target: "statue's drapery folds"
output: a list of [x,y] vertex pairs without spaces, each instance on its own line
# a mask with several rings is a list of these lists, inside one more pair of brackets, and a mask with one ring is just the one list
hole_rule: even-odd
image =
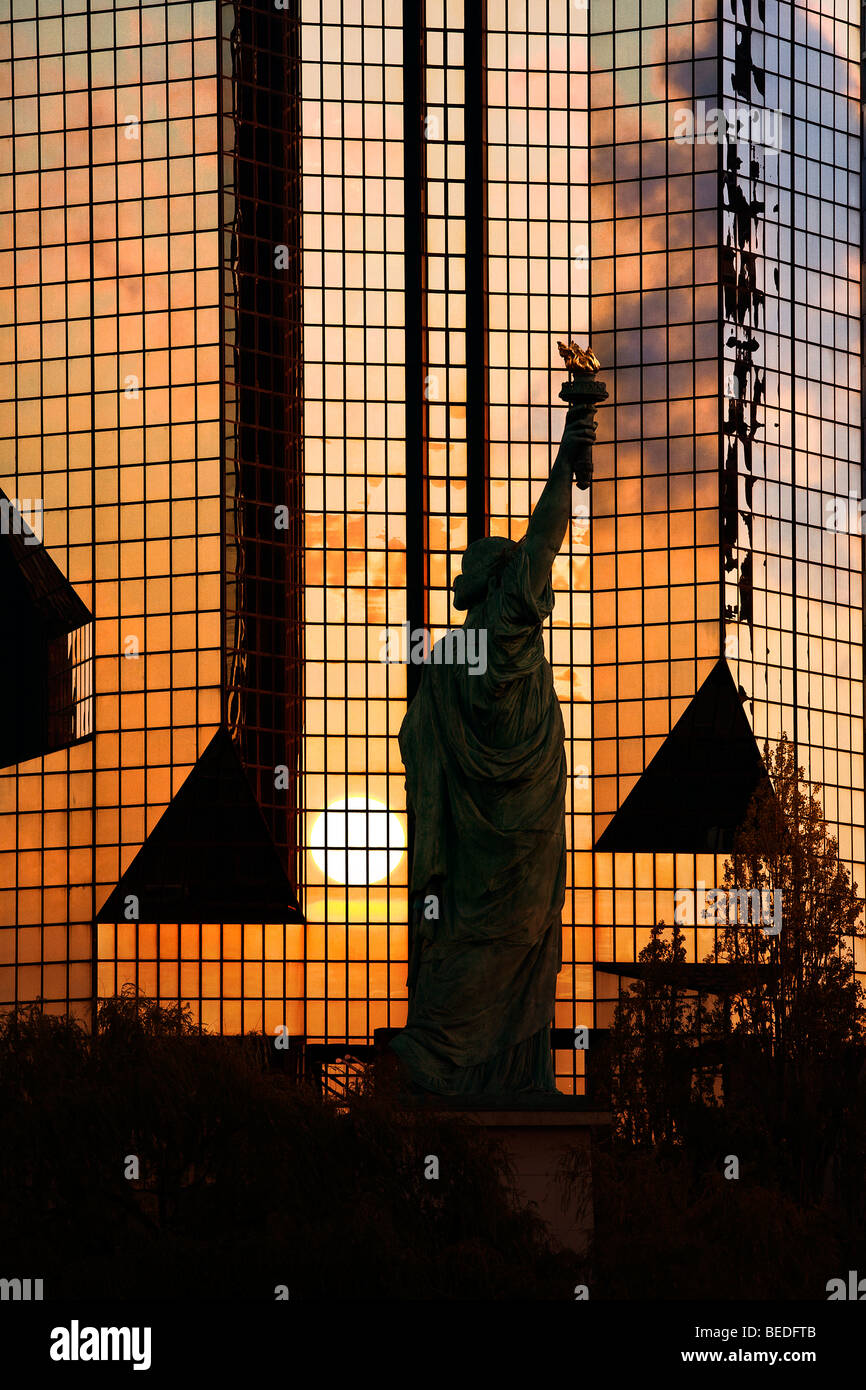
[[524,541],[512,549],[481,601],[469,608],[465,627],[487,631],[487,670],[430,662],[403,723],[399,739],[416,826],[411,893],[417,916],[410,965],[410,1004],[407,1026],[391,1043],[417,1087],[445,1095],[554,1090],[549,1033],[561,955],[561,916],[565,887],[565,765],[563,720],[543,648],[542,625],[554,606],[549,578],[540,595],[533,592],[530,554]]

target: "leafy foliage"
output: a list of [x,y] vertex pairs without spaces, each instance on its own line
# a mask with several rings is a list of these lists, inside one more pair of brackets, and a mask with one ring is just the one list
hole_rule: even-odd
[[[595,1166],[596,1264],[607,1297],[641,1297],[641,1282],[653,1267],[667,1297],[820,1297],[835,1267],[860,1267],[866,1259],[866,1209],[861,1170],[866,1143],[866,1057],[863,990],[855,975],[851,941],[863,935],[861,902],[824,819],[817,786],[810,787],[784,735],[775,749],[764,748],[769,779],[759,787],[735,839],[723,880],[726,893],[782,891],[782,929],[777,935],[727,914],[707,962],[733,968],[732,976],[708,998],[685,986],[685,937],[658,924],[640,957],[644,975],[619,999],[611,1032],[610,1079],[615,1121],[613,1150]],[[738,1180],[723,1177],[729,1154],[741,1164]],[[628,1230],[628,1252],[618,1238]]]
[[775,936],[732,921],[726,924],[713,959],[746,965],[745,986],[732,1000],[733,1027],[759,1042],[766,1056],[797,1064],[837,1053],[840,1046],[862,1041],[864,1032],[864,999],[862,987],[855,977],[851,939],[863,936],[862,904],[845,865],[839,859],[837,840],[829,835],[819,799],[820,784],[810,787],[796,760],[793,748],[784,734],[774,751],[765,744],[764,759],[771,780],[761,785],[738,832],[724,878],[724,888],[782,892],[782,931]]
[[[129,991],[101,1005],[98,1032],[89,1036],[74,1021],[29,1008],[0,1018],[0,1111],[5,1119],[0,1162],[0,1217],[6,1266],[44,1277],[47,1297],[273,1299],[276,1285],[288,1285],[291,1298],[512,1298],[569,1297],[574,1260],[553,1251],[540,1218],[515,1204],[505,1156],[481,1128],[432,1111],[399,1107],[388,1093],[372,1090],[337,1101],[324,1098],[266,1066],[261,1039],[199,1036],[182,1010],[170,1010]],[[140,1180],[124,1178],[127,1155],[140,1158]],[[423,1176],[427,1155],[440,1158],[439,1181]]]
[[615,1129],[620,1139],[634,1146],[675,1141],[680,1134],[687,1112],[693,1103],[696,1084],[701,1095],[701,1080],[693,1080],[699,1003],[687,994],[676,968],[686,963],[685,934],[675,925],[670,938],[666,938],[664,922],[653,925],[649,942],[638,955],[644,974],[621,998],[615,1013],[611,1037],[611,1055],[615,1060],[611,1077],[611,1095]]

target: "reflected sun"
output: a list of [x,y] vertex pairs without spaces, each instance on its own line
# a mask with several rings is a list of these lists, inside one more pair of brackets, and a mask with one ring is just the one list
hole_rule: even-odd
[[320,871],[333,881],[350,886],[374,884],[383,881],[393,873],[405,852],[406,836],[399,818],[382,803],[372,798],[353,797],[346,800],[335,801],[317,818],[313,826],[309,846],[313,859]]

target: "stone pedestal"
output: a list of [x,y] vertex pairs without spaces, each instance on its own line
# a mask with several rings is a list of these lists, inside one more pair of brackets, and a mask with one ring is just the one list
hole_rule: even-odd
[[[610,1113],[589,1107],[586,1101],[564,1098],[552,1108],[544,1108],[543,1104],[499,1108],[441,1103],[435,1108],[461,1114],[466,1119],[483,1126],[500,1140],[512,1164],[516,1192],[523,1203],[534,1205],[555,1238],[563,1247],[581,1254],[585,1252],[593,1227],[593,1204],[591,1186],[591,1157],[593,1134],[610,1126]],[[563,1161],[575,1149],[584,1159],[585,1183],[583,1204],[576,1191],[564,1206]]]

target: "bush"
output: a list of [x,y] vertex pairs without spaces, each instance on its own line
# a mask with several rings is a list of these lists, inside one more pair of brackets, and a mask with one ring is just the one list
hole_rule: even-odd
[[[7,1272],[44,1278],[46,1297],[273,1299],[278,1284],[296,1298],[450,1299],[567,1298],[575,1281],[573,1256],[555,1253],[541,1219],[513,1201],[504,1154],[483,1130],[457,1118],[402,1105],[388,1090],[369,1090],[339,1101],[323,1097],[268,1068],[260,1040],[197,1035],[182,1010],[163,1010],[151,1001],[129,994],[102,1005],[97,1033],[91,1037],[70,1019],[45,1016],[35,1006],[0,1019],[0,1112],[4,1117],[0,1163],[0,1216]],[[427,1155],[440,1158],[439,1181],[423,1176]],[[139,1159],[139,1180],[123,1176],[130,1154]]]
[[799,1206],[779,1189],[760,1183],[746,1170],[739,1179],[725,1179],[722,1167],[697,1173],[683,1151],[627,1152],[617,1151],[595,1156],[594,1173],[596,1228],[593,1256],[595,1297],[619,1300],[789,1300],[826,1299],[825,1282],[845,1266],[836,1228],[826,1212]]

